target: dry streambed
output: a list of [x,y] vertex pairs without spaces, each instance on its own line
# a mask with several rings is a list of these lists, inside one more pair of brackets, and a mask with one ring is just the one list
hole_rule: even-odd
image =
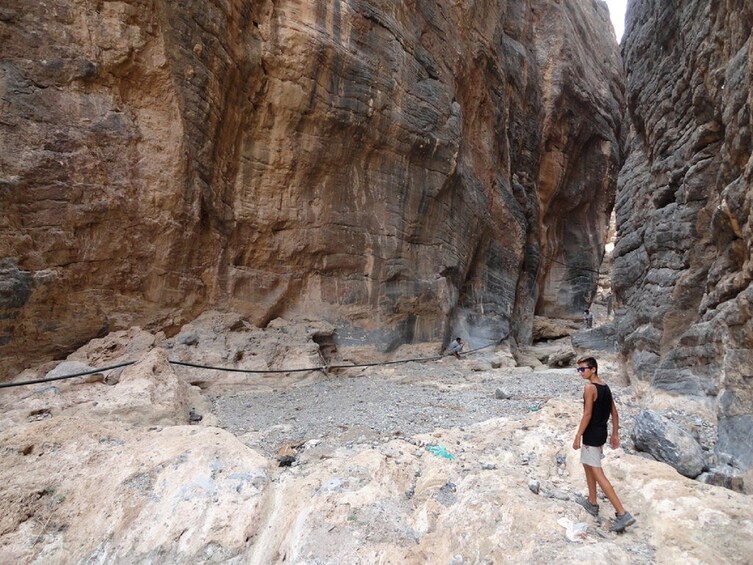
[[[685,479],[668,466],[630,454],[630,447],[607,454],[607,470],[638,523],[622,536],[608,533],[610,506],[602,501],[605,519],[593,520],[572,499],[586,488],[576,454],[569,446],[581,412],[581,381],[572,369],[537,372],[522,368],[483,370],[471,360],[403,365],[325,375],[320,373],[241,378],[175,368],[166,360],[177,357],[224,365],[244,349],[243,361],[264,368],[276,359],[309,367],[317,350],[287,326],[268,339],[251,331],[229,332],[229,323],[197,324],[190,340],[169,342],[136,330],[96,340],[71,357],[95,367],[136,356],[140,361],[107,382],[89,379],[7,391],[0,399],[0,450],[4,455],[0,478],[0,561],[26,563],[66,562],[383,563],[634,562],[744,562],[753,552],[753,512],[747,496]],[[626,430],[638,408],[631,391],[614,383]],[[280,467],[274,457],[284,444],[295,444],[295,466]],[[203,420],[189,424],[192,408]]]
[[285,443],[300,444],[312,440],[330,447],[380,442],[396,438],[407,438],[439,428],[459,428],[497,417],[521,418],[538,409],[550,398],[577,399],[582,392],[580,380],[572,368],[533,373],[530,369],[471,372],[461,362],[448,369],[447,364],[419,365],[413,363],[398,369],[354,375],[328,376],[314,383],[249,392],[210,393],[214,413],[218,416],[220,426],[244,438],[246,444],[271,456]]

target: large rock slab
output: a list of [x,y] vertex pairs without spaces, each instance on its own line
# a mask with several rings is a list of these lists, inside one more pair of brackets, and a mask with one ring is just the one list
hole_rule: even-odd
[[530,343],[533,309],[560,315],[577,314],[595,291],[598,266],[621,155],[622,69],[603,2],[536,0],[439,3],[212,0],[205,2],[8,1],[2,4],[0,39],[4,47],[0,86],[4,102],[0,133],[0,369],[25,367],[33,359],[60,358],[95,337],[134,326],[162,328],[170,335],[207,308],[234,310],[260,327],[279,317],[307,316],[337,322],[341,338],[389,351],[408,342],[448,339],[459,332],[479,341],[496,341],[511,331],[520,343]]
[[571,335],[577,331],[579,326],[578,322],[571,320],[554,319],[541,316],[535,316],[533,324],[533,334],[532,336],[534,343],[540,341],[556,340]]
[[160,349],[154,349],[137,363],[126,368],[120,376],[118,383],[109,394],[98,401],[93,409],[94,413],[114,420],[131,422],[146,425],[184,424],[189,422],[189,414],[196,391],[178,376],[168,360],[166,352]]
[[648,410],[642,410],[636,419],[631,433],[631,437],[637,450],[648,452],[656,459],[672,466],[681,474],[690,478],[695,478],[703,471],[705,464],[702,448],[695,438],[677,425],[658,413]]
[[55,417],[20,430],[2,430],[0,441],[7,451],[3,466],[20,472],[4,475],[0,498],[4,510],[0,525],[3,542],[0,552],[3,562],[146,562],[154,560],[177,562],[227,560],[240,552],[258,523],[268,494],[270,461],[251,451],[228,433],[215,428],[180,426],[149,430],[111,422],[106,424],[81,417]]
[[571,340],[572,346],[577,352],[598,351],[612,353],[616,352],[617,331],[614,323],[607,323],[591,329],[583,329],[578,331],[572,335]]

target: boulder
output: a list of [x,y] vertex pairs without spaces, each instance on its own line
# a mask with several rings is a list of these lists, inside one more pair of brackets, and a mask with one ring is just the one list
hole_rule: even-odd
[[575,358],[576,354],[572,349],[566,348],[561,348],[549,355],[547,359],[547,365],[550,367],[561,368],[570,366]]
[[517,366],[516,365],[515,359],[511,352],[501,353],[496,353],[489,356],[489,358],[492,368],[496,369],[503,368],[509,368]]
[[3,465],[17,472],[3,472],[0,499],[4,510],[0,523],[2,534],[15,531],[15,535],[4,536],[0,556],[4,563],[58,562],[169,563],[226,562],[245,549],[269,494],[271,462],[222,429],[187,426],[148,427],[94,418],[80,413],[76,416],[61,415],[18,430],[5,430],[0,434],[3,444],[21,448],[5,456]]
[[725,467],[720,468],[712,468],[698,476],[697,480],[703,483],[723,487],[738,492],[745,492],[745,482],[743,478],[736,469]]
[[720,420],[718,432],[719,438],[716,448],[717,453],[721,453],[726,454],[734,458],[742,468],[749,469],[753,466],[753,440],[751,432],[753,428],[753,415],[749,414],[742,414],[735,416],[725,417]]
[[560,319],[556,319],[539,316],[535,316],[533,324],[533,342],[552,340],[573,335],[579,327],[579,323],[572,320]]
[[[98,369],[87,364],[76,361],[64,361],[48,372],[44,378],[51,379],[55,379],[59,378],[64,381],[75,382],[100,382],[104,380],[104,376],[103,372],[90,372]],[[65,377],[80,373],[91,373],[77,377],[73,377],[70,379],[63,379],[60,377]]]
[[693,436],[665,417],[653,411],[643,410],[637,415],[631,436],[637,450],[647,452],[657,460],[669,464],[684,476],[695,478],[702,472],[705,464],[702,448]]
[[513,356],[518,367],[529,367],[535,370],[544,368],[544,365],[540,359],[536,356],[534,351],[527,349],[521,348],[513,351]]
[[613,323],[609,323],[590,329],[582,329],[574,333],[571,338],[572,347],[578,352],[595,351],[607,352],[612,353],[616,351],[616,327]]
[[185,424],[189,422],[189,413],[192,405],[197,403],[198,390],[193,387],[177,376],[163,349],[154,349],[136,364],[126,368],[120,376],[118,384],[111,388],[111,392],[100,399],[92,410],[97,416],[106,416],[110,419],[145,425]]

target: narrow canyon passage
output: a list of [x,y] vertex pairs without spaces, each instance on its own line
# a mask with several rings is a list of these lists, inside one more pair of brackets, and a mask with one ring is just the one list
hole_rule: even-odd
[[[5,0],[0,8],[0,483],[0,563],[582,563],[748,563],[753,552],[753,261],[753,4],[747,0],[629,0],[623,34],[610,23],[611,0],[425,1],[408,2],[264,0],[146,1]],[[606,448],[605,472],[636,521],[624,534],[611,531],[619,503],[598,496],[601,514],[578,502],[588,489],[577,447],[587,384],[609,383],[619,410],[620,448]],[[578,367],[587,356],[598,358],[599,367]]]

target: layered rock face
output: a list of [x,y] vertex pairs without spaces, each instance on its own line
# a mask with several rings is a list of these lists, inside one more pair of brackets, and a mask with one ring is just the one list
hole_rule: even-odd
[[5,369],[68,352],[96,335],[135,324],[172,331],[207,307],[234,310],[261,326],[277,316],[312,316],[336,322],[340,340],[357,339],[388,349],[404,342],[446,338],[456,332],[474,339],[496,339],[510,332],[521,342],[529,341],[533,314],[578,315],[594,293],[599,262],[620,156],[621,70],[604,3],[557,0],[389,3],[352,0],[330,3],[215,0],[204,2],[106,2],[55,0],[43,4],[9,0],[0,9],[2,119],[0,123],[0,355]]
[[620,345],[631,377],[650,381],[654,386],[679,393],[713,398],[719,409],[719,454],[732,454],[739,467],[753,466],[753,380],[753,262],[750,255],[753,242],[753,144],[751,140],[753,89],[753,5],[740,1],[704,2],[667,2],[639,0],[630,3],[623,53],[627,75],[627,93],[630,124],[629,156],[620,174],[616,207],[618,238],[615,251],[614,287],[622,307],[618,330]]

